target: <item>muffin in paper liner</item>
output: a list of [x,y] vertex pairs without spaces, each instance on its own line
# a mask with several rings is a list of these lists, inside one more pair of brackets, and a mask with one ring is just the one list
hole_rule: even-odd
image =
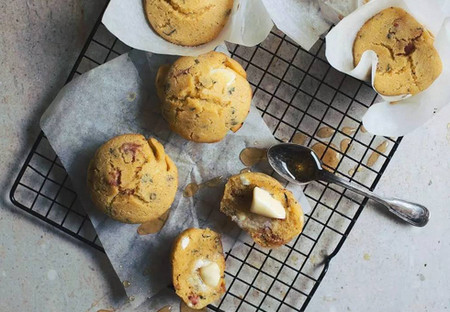
[[217,37],[213,40],[207,43],[197,46],[182,46],[167,41],[158,35],[153,29],[147,19],[144,8],[144,1],[140,0],[111,0],[106,10],[102,19],[103,23],[113,35],[129,46],[136,49],[160,54],[173,55],[198,55],[212,50],[225,41],[246,46],[253,46],[263,41],[271,31],[273,24],[261,0],[234,0],[233,7],[227,23]]
[[378,63],[378,58],[374,51],[369,50],[364,52],[358,65],[354,67],[353,50],[353,45],[357,34],[361,28],[369,19],[383,10],[390,7],[398,7],[403,9],[411,15],[421,24],[435,36],[434,46],[439,54],[442,62],[442,72],[432,84],[425,90],[414,95],[408,94],[393,96],[386,96],[379,94],[382,100],[371,106],[363,117],[363,125],[371,134],[389,136],[402,136],[419,127],[432,117],[436,112],[450,101],[450,61],[448,57],[450,50],[450,18],[446,18],[443,9],[443,4],[435,0],[424,1],[418,0],[373,0],[360,8],[345,18],[326,35],[326,56],[331,66],[344,73],[361,80],[371,80],[373,87],[376,68]]

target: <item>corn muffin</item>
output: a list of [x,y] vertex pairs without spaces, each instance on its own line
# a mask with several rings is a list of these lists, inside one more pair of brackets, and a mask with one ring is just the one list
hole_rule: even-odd
[[170,207],[174,199],[178,184],[178,177],[177,168],[169,156],[165,154],[164,147],[154,138],[147,139],[139,134],[125,134],[113,138],[101,146],[96,152],[89,165],[87,177],[88,187],[95,206],[112,218],[118,221],[128,223],[143,223],[156,219],[165,213]]
[[217,37],[228,21],[233,7],[233,0],[145,0],[144,3],[146,16],[150,24],[156,33],[164,39],[175,44],[186,46],[197,46],[211,41]]
[[213,51],[196,57],[181,57],[171,66],[164,65],[159,69],[156,80],[157,92],[162,104],[162,113],[172,130],[188,140],[197,142],[210,143],[222,140],[231,129],[234,133],[240,129],[250,110],[252,91],[246,77],[246,73],[240,64],[222,53]]
[[[232,176],[227,182],[222,200],[221,199],[220,210],[238,224],[243,230],[247,231],[255,242],[263,247],[272,248],[280,246],[287,243],[302,231],[304,220],[302,209],[290,191],[285,189],[277,180],[263,173],[247,172],[241,174]],[[262,190],[269,194],[273,199],[277,201],[283,211],[273,209],[271,216],[260,212],[256,213],[251,211],[255,203],[256,190],[260,192]],[[271,202],[271,208],[275,208]]]
[[225,265],[225,261],[221,239],[219,234],[209,229],[190,228],[182,232],[176,239],[173,247],[171,256],[173,284],[177,295],[190,307],[196,309],[201,309],[211,303],[219,299],[225,291],[225,281],[224,277]]
[[354,63],[355,67],[359,62],[363,53],[368,50],[372,50],[378,55],[378,63],[374,80],[374,87],[381,95],[392,96],[407,94],[416,94],[428,88],[440,74],[442,70],[442,63],[439,55],[434,46],[434,39],[433,35],[404,10],[396,7],[390,7],[380,12],[367,21],[359,31],[354,42],[353,51]]

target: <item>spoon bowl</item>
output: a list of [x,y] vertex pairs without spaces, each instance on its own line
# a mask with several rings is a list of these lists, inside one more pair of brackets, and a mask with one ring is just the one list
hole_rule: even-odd
[[306,184],[312,181],[319,179],[320,173],[323,169],[322,164],[320,160],[313,150],[307,147],[291,143],[282,143],[270,147],[267,151],[267,158],[270,165],[277,173],[290,182],[301,184]]

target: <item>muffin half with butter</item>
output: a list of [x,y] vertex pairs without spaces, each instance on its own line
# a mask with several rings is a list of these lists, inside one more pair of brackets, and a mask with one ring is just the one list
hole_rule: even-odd
[[172,130],[188,140],[206,143],[218,142],[226,136],[229,130],[236,132],[241,128],[249,112],[252,96],[252,91],[250,85],[246,79],[246,72],[239,63],[222,53],[213,51],[196,57],[181,57],[170,66],[166,64],[159,69],[156,80],[156,84],[158,95],[161,101],[163,116],[169,124]]
[[112,138],[100,147],[91,161],[88,170],[88,187],[93,201],[96,207],[115,220],[126,223],[143,223],[156,219],[165,213],[170,207],[175,197],[178,184],[178,177],[177,168],[171,159],[165,152],[164,147],[154,138],[147,139],[141,134],[126,134]]
[[390,7],[380,12],[367,21],[358,32],[353,47],[354,66],[358,65],[364,52],[368,50],[374,51],[379,57],[374,79],[374,87],[378,93],[388,96],[411,94],[413,95],[425,90],[438,78],[442,71],[442,64],[439,54],[434,46],[434,38],[431,32],[426,29],[412,16],[403,9],[396,7]]
[[225,291],[225,281],[224,277],[225,265],[225,261],[220,234],[208,229],[189,228],[178,235],[173,246],[171,259],[173,284],[177,295],[185,302],[188,307],[195,309],[201,309],[220,298]]
[[277,180],[265,174],[261,173],[248,172],[237,175],[231,177],[226,184],[224,194],[220,206],[220,210],[238,224],[243,230],[247,231],[254,241],[263,247],[272,248],[280,246],[287,243],[296,236],[301,233],[304,222],[304,216],[301,208],[291,192],[283,187]]

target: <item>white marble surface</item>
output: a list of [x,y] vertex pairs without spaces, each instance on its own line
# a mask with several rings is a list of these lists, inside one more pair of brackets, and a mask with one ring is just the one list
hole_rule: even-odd
[[[112,308],[118,311],[129,311],[128,307],[122,303],[123,290],[105,256],[81,243],[71,239],[16,208],[9,202],[8,193],[15,177],[39,131],[38,120],[43,111],[62,85],[104,3],[98,0],[72,0],[60,1],[17,0],[0,3],[0,127],[2,134],[0,141],[0,185],[3,193],[0,199],[0,283],[1,311],[95,311]],[[443,311],[450,308],[450,268],[446,259],[450,256],[450,241],[446,238],[450,225],[449,193],[450,181],[449,159],[450,153],[450,106],[423,128],[405,138],[376,191],[420,202],[430,207],[432,219],[427,227],[419,229],[404,225],[371,206],[367,206],[341,251],[332,262],[328,273],[309,306],[308,311]]]
[[98,311],[93,306],[104,297],[120,297],[122,290],[106,257],[101,253],[69,238],[13,206],[9,201],[8,194],[14,179],[39,131],[39,120],[42,113],[64,83],[72,66],[80,52],[82,46],[104,4],[104,0],[47,0],[0,1],[0,173],[0,310],[5,312],[20,311]]
[[422,128],[404,138],[381,180],[376,190],[379,194],[402,198],[421,203],[430,209],[430,221],[425,228],[415,228],[393,218],[379,207],[368,205],[364,210],[340,252],[332,261],[328,274],[313,299],[308,311],[408,311],[412,312],[427,311],[445,311],[450,309],[450,267],[447,262],[450,255],[450,241],[447,237],[450,227],[450,106],[448,106]]

